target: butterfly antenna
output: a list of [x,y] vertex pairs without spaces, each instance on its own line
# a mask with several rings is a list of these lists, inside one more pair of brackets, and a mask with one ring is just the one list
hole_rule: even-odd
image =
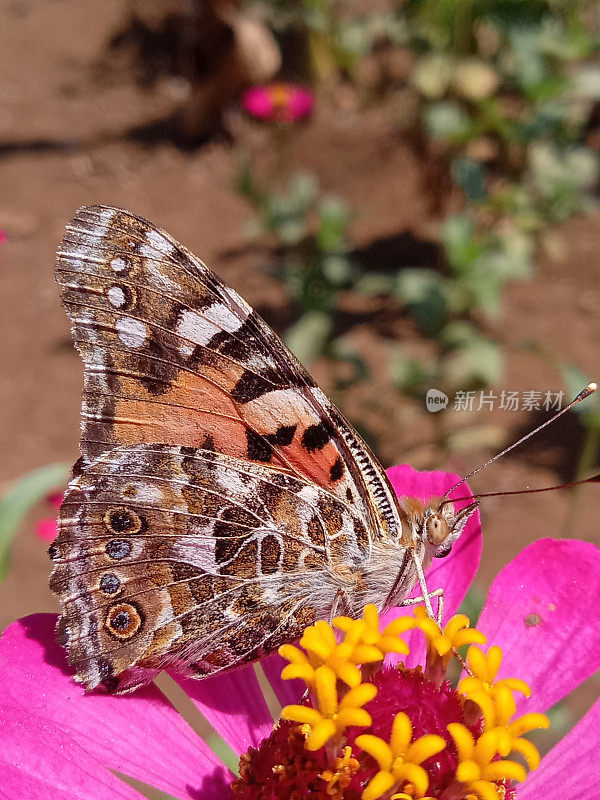
[[572,482],[546,487],[531,489],[497,491],[466,496],[461,498],[453,498],[452,501],[445,501],[445,503],[452,502],[468,501],[473,502],[483,498],[499,496],[509,496],[523,494],[530,494],[570,488],[576,486],[588,483],[600,483],[600,473],[588,478]]
[[[448,497],[452,491],[479,472],[505,455],[552,423],[569,410],[595,392],[597,388],[597,383],[590,383],[566,406],[559,411],[550,418],[490,459],[465,476],[445,493],[444,498]],[[564,488],[562,487],[549,487],[549,489],[531,490],[520,490],[524,493],[532,491],[545,491],[556,488]],[[494,494],[516,494],[521,492],[499,492]],[[593,482],[592,478],[581,482]],[[571,486],[576,484],[565,484],[565,486]],[[490,495],[477,495],[481,497]]]

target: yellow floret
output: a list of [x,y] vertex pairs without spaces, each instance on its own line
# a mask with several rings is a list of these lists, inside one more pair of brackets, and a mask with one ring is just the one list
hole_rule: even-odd
[[507,780],[524,781],[526,777],[525,769],[519,764],[510,760],[494,760],[499,751],[501,734],[497,729],[486,731],[476,740],[465,726],[459,723],[451,723],[447,728],[454,741],[458,754],[459,761],[456,771],[456,780],[463,785],[464,793],[471,793],[481,800],[498,800],[499,796],[496,781]]
[[443,629],[429,616],[423,607],[416,607],[415,614],[417,627],[424,633],[430,647],[434,649],[440,657],[450,654],[453,649],[457,649],[466,644],[479,643],[486,643],[486,636],[476,629],[470,627],[470,621],[468,617],[462,614],[455,615],[451,618]]
[[323,664],[314,671],[314,686],[317,708],[300,705],[288,705],[282,711],[283,719],[310,725],[310,732],[305,745],[308,750],[317,750],[331,739],[339,737],[348,726],[368,727],[371,723],[371,717],[362,706],[374,698],[377,693],[376,687],[368,682],[349,690],[339,701],[337,690],[337,677],[332,668]]
[[379,737],[369,734],[360,735],[356,740],[356,745],[373,757],[381,769],[371,780],[362,794],[362,800],[374,800],[407,782],[411,784],[411,791],[419,796],[424,795],[428,787],[429,779],[426,770],[421,766],[422,762],[444,749],[446,742],[440,735],[428,734],[412,742],[412,725],[408,716],[401,712],[395,716],[389,743]]
[[547,728],[550,722],[544,714],[531,713],[515,719],[516,707],[514,692],[518,691],[529,697],[531,693],[529,686],[519,679],[511,678],[494,681],[501,665],[502,657],[502,649],[494,645],[486,655],[477,647],[470,647],[467,656],[468,664],[474,674],[460,681],[459,690],[480,707],[484,720],[484,730],[488,732],[495,731],[497,738],[497,753],[504,757],[513,752],[518,752],[524,757],[530,769],[536,769],[539,764],[539,754],[535,746],[521,735],[537,728]]
[[345,633],[343,641],[338,643],[332,626],[321,620],[306,629],[300,641],[300,648],[287,644],[279,647],[279,654],[290,663],[282,670],[282,678],[287,680],[296,679],[303,680],[311,690],[314,686],[316,668],[326,665],[332,669],[338,678],[351,688],[357,687],[361,682],[361,673],[358,665],[362,665],[382,661],[387,653],[408,654],[409,648],[399,635],[416,626],[414,618],[405,615],[391,622],[380,632],[379,613],[374,605],[367,605],[364,611],[364,618],[357,620],[347,617],[337,617],[334,621],[335,626]]
[[414,618],[407,615],[399,617],[388,624],[384,629],[380,631],[380,620],[378,611],[372,603],[365,607],[362,621],[343,616],[336,617],[333,621],[334,626],[345,633],[345,641],[354,641],[351,659],[356,664],[372,663],[383,659],[387,653],[408,654],[409,650],[408,645],[399,637],[405,632],[414,628],[416,624]]
[[492,694],[500,687],[505,687],[513,691],[518,691],[528,698],[531,694],[530,687],[522,680],[515,678],[506,678],[495,681],[502,659],[502,649],[497,646],[490,647],[486,655],[481,649],[473,646],[469,648],[467,655],[467,662],[470,669],[473,674],[461,680],[458,690],[469,697],[472,692],[481,691]]

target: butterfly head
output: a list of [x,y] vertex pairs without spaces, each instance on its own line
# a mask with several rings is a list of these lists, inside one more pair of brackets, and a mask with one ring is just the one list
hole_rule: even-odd
[[407,539],[414,546],[424,546],[427,554],[426,559],[447,557],[450,553],[453,545],[460,536],[468,520],[476,509],[478,505],[475,501],[464,508],[457,511],[453,502],[443,498],[432,498],[425,504],[415,498],[404,498],[401,503],[401,507],[404,513],[402,520],[403,537]]

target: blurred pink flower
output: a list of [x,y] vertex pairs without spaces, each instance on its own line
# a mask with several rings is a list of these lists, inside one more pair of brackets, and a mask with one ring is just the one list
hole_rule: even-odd
[[[118,697],[96,692],[87,694],[71,678],[64,651],[54,640],[55,615],[39,613],[10,624],[0,639],[0,771],[3,793],[15,800],[43,796],[45,800],[141,800],[142,796],[117,776],[129,776],[178,798],[216,800],[231,797],[232,774],[153,683],[129,696]],[[499,677],[518,675],[532,687],[532,699],[520,698],[516,713],[549,709],[600,668],[600,628],[592,612],[600,603],[600,552],[593,545],[579,541],[543,539],[531,545],[499,573],[490,591],[477,627],[505,651]],[[273,721],[251,665],[200,682],[173,676],[213,727],[238,755],[260,744],[273,730]],[[541,800],[559,795],[562,800],[592,800],[600,791],[598,752],[600,745],[600,701],[543,759],[540,767],[515,789],[518,800]],[[446,586],[445,620],[454,614],[476,570],[482,543],[478,517],[474,514],[449,558],[439,560],[428,573],[429,587]],[[441,472],[417,473],[405,466],[392,468],[388,473],[397,493],[426,497],[443,494],[458,478]],[[261,663],[281,704],[298,702],[304,685],[279,678],[284,661],[276,654]],[[419,637],[410,642],[412,660],[422,662],[425,646]],[[454,496],[467,495],[464,484]]]
[[58,533],[57,523],[55,518],[47,517],[49,518],[43,518],[37,521],[35,525],[35,531],[37,536],[44,541],[51,542],[55,539]]
[[8,238],[6,233],[4,230],[0,229],[0,244],[2,244]]
[[294,122],[308,117],[312,112],[314,105],[314,94],[309,90],[299,85],[288,83],[276,83],[269,85],[252,87],[243,94],[241,102],[244,110],[253,117],[264,121]]
[[[37,536],[44,541],[52,542],[58,534],[56,516],[43,518],[37,521],[35,527],[35,531]],[[62,503],[63,493],[55,492],[48,495],[46,500],[57,513]]]

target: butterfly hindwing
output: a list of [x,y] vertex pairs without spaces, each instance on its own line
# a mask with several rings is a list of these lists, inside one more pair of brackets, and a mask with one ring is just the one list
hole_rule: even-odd
[[[173,667],[199,678],[252,660],[299,636],[305,626],[332,613],[340,589],[361,603],[360,574],[370,557],[371,540],[364,522],[351,508],[314,484],[268,465],[257,465],[237,458],[187,446],[141,445],[114,449],[91,464],[70,486],[60,512],[59,536],[50,550],[55,563],[50,585],[62,601],[63,613],[59,626],[78,680],[91,688],[102,683],[114,689],[118,673],[120,691],[141,680],[148,680],[156,669]],[[140,679],[135,669],[145,668]]]
[[394,533],[393,495],[381,467],[356,433],[272,330],[235,291],[227,287],[190,252],[141,217],[111,207],[93,206],[79,209],[60,246],[56,273],[65,306],[71,319],[74,339],[85,363],[81,444],[83,468],[112,447],[147,442],[206,447],[234,456],[283,468],[327,488],[372,522],[372,528]]

